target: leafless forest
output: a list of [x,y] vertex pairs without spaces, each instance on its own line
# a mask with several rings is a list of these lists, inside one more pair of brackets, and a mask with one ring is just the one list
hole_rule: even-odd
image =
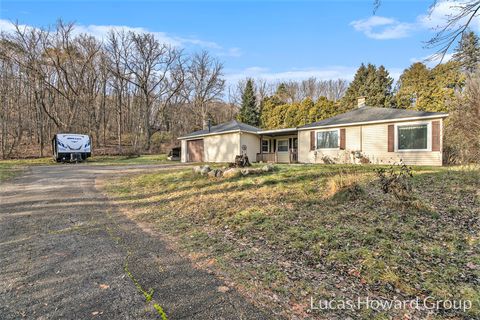
[[[204,127],[209,118],[214,124],[233,119],[237,113],[243,86],[242,82],[226,88],[222,62],[207,52],[188,53],[158,41],[153,34],[111,30],[106,38],[101,41],[90,35],[77,33],[74,24],[60,22],[50,30],[22,27],[17,25],[14,32],[3,33],[0,38],[0,104],[1,146],[0,156],[4,158],[48,155],[50,140],[55,133],[64,132],[84,133],[92,136],[96,153],[124,153],[163,152],[176,143],[176,137],[187,132]],[[299,101],[306,97],[328,96],[331,100],[338,100],[344,93],[348,84],[345,80],[329,81],[319,81],[312,79],[299,83],[293,82],[287,84],[290,101]],[[276,84],[257,80],[256,89],[259,101],[274,92]]]

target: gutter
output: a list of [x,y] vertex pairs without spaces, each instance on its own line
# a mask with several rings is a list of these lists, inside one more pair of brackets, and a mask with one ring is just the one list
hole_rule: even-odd
[[256,132],[259,134],[271,134],[271,133],[292,132],[298,131],[298,128],[285,128],[283,129],[277,129],[267,130],[263,130]]
[[372,124],[388,123],[395,122],[399,122],[419,120],[430,119],[445,118],[449,116],[448,112],[447,114],[441,115],[426,116],[418,117],[401,118],[391,119],[379,120],[359,122],[353,122],[341,124],[315,126],[309,127],[304,127],[298,128],[298,131],[302,131],[315,129],[332,128],[342,127],[349,126],[358,126]]
[[218,135],[232,133],[240,133],[244,132],[248,133],[257,134],[259,133],[254,131],[240,130],[230,130],[228,131],[216,132],[201,134],[197,135],[185,136],[179,137],[176,139],[181,140],[189,140],[203,137],[208,136]]

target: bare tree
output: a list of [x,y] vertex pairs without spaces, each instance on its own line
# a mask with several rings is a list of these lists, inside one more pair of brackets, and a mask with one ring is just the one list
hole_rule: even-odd
[[185,88],[186,96],[191,104],[194,112],[199,113],[202,127],[205,128],[207,125],[212,102],[213,102],[219,99],[223,93],[225,85],[225,81],[223,78],[223,64],[216,59],[210,56],[207,51],[201,51],[203,52],[194,54],[190,63],[187,69],[188,84]]
[[39,155],[43,157],[43,153],[45,144],[44,137],[45,123],[44,119],[45,115],[56,121],[54,117],[49,112],[45,97],[45,91],[44,78],[41,67],[42,61],[42,51],[41,47],[43,42],[45,42],[48,33],[38,29],[22,27],[15,23],[15,31],[10,34],[6,34],[2,35],[3,39],[3,49],[0,54],[5,59],[18,66],[19,70],[23,70],[27,78],[28,92],[32,97],[31,106],[35,115],[34,119],[36,131],[36,136],[39,146]]
[[142,102],[140,111],[143,124],[139,128],[145,137],[145,149],[150,149],[152,135],[160,129],[158,122],[164,108],[171,100],[174,96],[180,92],[184,79],[182,68],[183,64],[180,51],[166,44],[160,44],[153,34],[137,34],[129,31],[126,37],[120,37],[124,41],[120,53],[122,69],[126,71],[125,79],[137,88],[141,94]]
[[112,93],[114,101],[114,105],[116,114],[117,140],[117,144],[119,153],[122,153],[122,139],[124,116],[125,110],[127,107],[128,94],[127,89],[128,89],[127,72],[123,63],[122,62],[122,45],[126,43],[126,32],[117,32],[111,31],[108,35],[107,43],[105,48],[109,65],[107,66],[113,77],[110,78],[109,84],[112,89]]
[[[123,153],[125,147],[134,152],[150,151],[153,135],[159,131],[160,143],[175,144],[177,136],[205,120],[206,114],[210,113],[215,121],[225,121],[234,117],[235,109],[221,100],[224,87],[221,63],[205,53],[189,57],[179,49],[160,42],[153,34],[116,31],[111,31],[106,41],[100,41],[89,35],[76,33],[74,24],[59,21],[51,31],[17,25],[13,32],[0,34],[0,144],[2,157],[10,157],[20,150],[19,145],[38,147],[40,157],[53,133],[69,131],[92,134],[95,148],[102,147],[105,153],[109,147],[109,141],[115,141],[117,152]],[[23,148],[22,153],[31,155],[29,149]],[[204,110],[196,114],[191,110]]]

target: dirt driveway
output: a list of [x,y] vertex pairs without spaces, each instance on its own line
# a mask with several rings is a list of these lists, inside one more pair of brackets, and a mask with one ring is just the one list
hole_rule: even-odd
[[118,166],[58,165],[31,167],[20,177],[0,185],[0,319],[139,319],[162,319],[163,311],[169,319],[263,319],[272,318],[269,314],[256,308],[234,290],[221,290],[224,284],[212,274],[196,269],[186,260],[168,248],[161,237],[144,231],[108,204],[107,200],[95,187],[95,180],[127,172],[149,170],[168,170],[173,168],[165,166]]

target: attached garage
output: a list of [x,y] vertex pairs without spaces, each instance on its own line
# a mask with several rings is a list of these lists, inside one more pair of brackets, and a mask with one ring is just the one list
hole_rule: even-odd
[[208,129],[200,130],[179,138],[181,141],[181,162],[215,162],[222,163],[233,162],[236,156],[246,152],[251,162],[255,161],[255,157],[260,149],[260,140],[257,134],[258,128],[233,120],[233,121],[215,126],[213,126]]
[[203,162],[204,160],[204,140],[202,139],[196,139],[194,140],[188,140],[187,143],[187,152],[188,162]]

